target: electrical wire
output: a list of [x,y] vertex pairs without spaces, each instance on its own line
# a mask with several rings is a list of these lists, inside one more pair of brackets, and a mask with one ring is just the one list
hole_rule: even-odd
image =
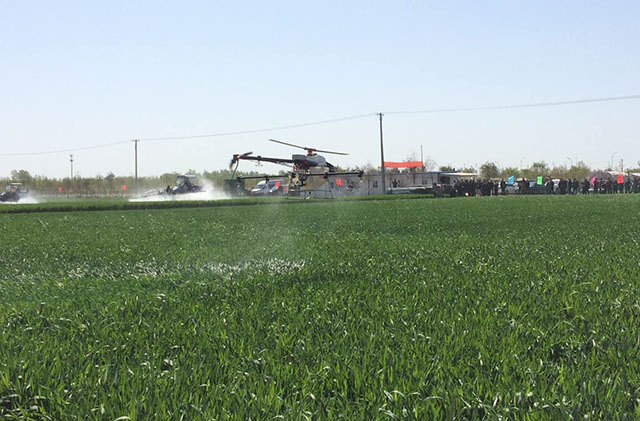
[[640,94],[636,95],[632,95],[611,97],[592,98],[551,102],[531,103],[507,105],[487,106],[477,107],[459,108],[435,109],[412,111],[395,111],[385,112],[384,115],[415,114],[434,113],[457,112],[475,111],[496,110],[509,109],[528,108],[554,106],[601,102],[605,102],[629,100],[640,99]]
[[259,133],[282,130],[290,129],[309,126],[326,124],[343,121],[359,119],[374,116],[374,113],[368,113],[366,114],[362,114],[339,118],[289,125],[266,128],[238,131],[207,134],[187,136],[168,137],[148,138],[141,138],[140,141],[151,141],[174,140],[180,140],[213,137],[221,137],[226,136]]
[[[465,112],[512,109],[569,105],[590,103],[607,102],[640,99],[640,94],[605,97],[550,102],[530,103],[506,105],[489,106],[458,108],[430,109],[424,110],[394,111],[384,112],[383,115],[402,115],[436,113],[459,112]],[[304,127],[327,124],[344,121],[360,119],[375,116],[377,113],[367,113],[338,118],[287,125],[256,129],[184,136],[145,138],[138,138],[137,141],[155,141],[178,140],[196,139],[260,133]],[[125,140],[101,144],[80,147],[36,152],[6,153],[0,153],[0,156],[6,157],[15,156],[27,156],[44,155],[73,152],[102,148],[123,144],[131,142],[131,140]]]
[[95,149],[104,148],[126,143],[130,143],[130,141],[117,141],[113,142],[94,145],[72,148],[53,150],[47,151],[33,152],[11,153],[0,153],[0,156],[8,157],[9,156],[25,156],[48,155],[53,154],[75,152],[79,151]]
[[[290,125],[240,131],[224,132],[209,134],[185,136],[148,138],[140,138],[136,141],[152,141],[181,140],[194,139],[212,137],[219,137],[268,132],[317,125],[327,124],[337,122],[359,119],[376,115],[373,113],[369,113],[339,118],[309,122]],[[30,156],[56,154],[74,152],[85,150],[95,149],[117,145],[131,142],[132,140],[127,141],[120,141],[83,147],[71,148],[47,151],[14,153],[0,153],[0,156],[8,157],[13,156]]]

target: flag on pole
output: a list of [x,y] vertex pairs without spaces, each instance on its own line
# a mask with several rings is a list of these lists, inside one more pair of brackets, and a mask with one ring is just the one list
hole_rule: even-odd
[[543,176],[538,176],[537,179],[537,185],[542,185],[543,183]]
[[622,174],[618,174],[617,180],[617,184],[624,184],[624,179]]
[[514,176],[510,176],[508,179],[507,184],[509,185],[513,185],[515,181],[515,180]]

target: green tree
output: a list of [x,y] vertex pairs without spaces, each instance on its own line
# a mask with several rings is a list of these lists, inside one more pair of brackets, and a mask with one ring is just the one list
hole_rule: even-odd
[[580,180],[584,180],[582,179],[588,178],[592,170],[589,166],[582,161],[578,161],[575,165],[572,165],[568,172],[567,176],[572,179],[574,178]]
[[114,185],[115,175],[111,172],[109,172],[107,176],[104,179],[108,188],[108,192],[109,194],[113,194],[115,189],[115,183]]
[[501,172],[501,177],[505,179],[505,180],[512,176],[516,177],[514,178],[518,178],[522,175],[521,174],[519,169],[514,167],[506,167],[508,168],[504,168]]
[[533,179],[539,176],[544,176],[550,174],[550,170],[546,162],[542,161],[538,161],[533,163],[529,168],[522,170],[521,176],[528,179]]
[[29,172],[26,170],[22,169],[20,170],[12,170],[11,173],[11,178],[16,181],[14,182],[19,182],[25,184],[29,184],[32,182],[33,178]]
[[[550,170],[550,171],[549,175],[553,178],[559,178],[563,179],[567,178],[569,173],[569,169],[567,167],[563,166],[557,166]],[[537,174],[540,175],[548,175],[546,174]]]
[[489,161],[480,166],[480,177],[484,179],[492,179],[499,178],[500,174],[500,172],[495,162],[489,162]]

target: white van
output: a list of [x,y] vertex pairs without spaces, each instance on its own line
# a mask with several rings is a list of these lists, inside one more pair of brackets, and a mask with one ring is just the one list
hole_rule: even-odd
[[260,195],[278,195],[282,194],[282,182],[275,180],[271,180],[267,181],[263,180],[258,182],[255,187],[251,191],[251,195],[259,196]]

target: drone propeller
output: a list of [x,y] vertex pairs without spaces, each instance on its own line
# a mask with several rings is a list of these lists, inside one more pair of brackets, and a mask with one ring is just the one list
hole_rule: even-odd
[[252,154],[254,152],[247,152],[243,154],[234,154],[229,164],[229,169],[232,170],[232,174],[231,179],[235,174],[239,165],[239,160],[248,156]]
[[235,164],[239,162],[239,160],[244,158],[252,154],[254,152],[247,152],[243,154],[234,154],[231,161],[230,162],[230,168]]
[[289,143],[273,139],[268,140],[277,143],[306,150],[309,154],[311,154],[315,152],[319,152],[337,155],[348,155],[348,153],[337,152],[333,151],[323,150],[314,148],[306,147]]

